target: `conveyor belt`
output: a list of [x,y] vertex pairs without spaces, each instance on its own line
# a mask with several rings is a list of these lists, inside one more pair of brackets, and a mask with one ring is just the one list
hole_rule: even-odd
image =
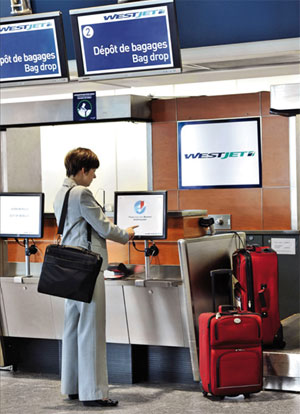
[[263,351],[264,359],[264,389],[300,392],[300,314],[295,314],[290,316],[282,321],[284,337],[286,344],[285,348],[281,350],[272,349]]

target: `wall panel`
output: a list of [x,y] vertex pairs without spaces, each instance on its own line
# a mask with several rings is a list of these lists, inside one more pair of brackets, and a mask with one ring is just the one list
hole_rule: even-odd
[[177,100],[178,113],[177,117],[178,121],[187,120],[205,119],[226,118],[256,116],[260,115],[260,102],[258,94],[243,94],[239,95],[232,95],[222,96],[186,98],[182,98]]
[[152,101],[151,109],[152,111],[152,120],[153,122],[157,122],[176,121],[177,119],[177,113],[176,109],[177,107],[177,103],[176,99],[169,99],[165,100],[161,99],[162,100],[156,100]]
[[207,189],[203,190],[183,190],[179,192],[179,201],[180,210],[191,209],[206,209],[209,214],[231,214],[232,229],[237,230],[252,230],[261,229],[262,225],[261,198],[261,189]]
[[177,189],[178,185],[177,170],[177,124],[174,122],[166,122],[162,123],[153,123],[152,130],[152,149],[153,181],[153,188],[157,190]]
[[290,229],[291,218],[290,211],[290,193],[289,188],[263,188],[263,230],[285,230]]
[[178,197],[178,191],[176,190],[168,190],[168,210],[170,211],[175,210],[175,211],[179,210]]
[[263,186],[265,187],[272,186],[289,186],[289,119],[281,116],[272,116],[268,117],[262,117],[262,170]]
[[264,116],[273,116],[271,115],[270,114],[270,93],[268,92],[261,92],[261,97],[260,101],[261,105],[261,115]]

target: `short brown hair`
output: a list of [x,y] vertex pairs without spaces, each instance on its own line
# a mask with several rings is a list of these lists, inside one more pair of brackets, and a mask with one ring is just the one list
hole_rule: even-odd
[[74,176],[83,168],[87,173],[91,168],[97,169],[100,164],[99,160],[97,156],[94,152],[89,149],[80,147],[69,151],[65,158],[64,162],[66,170],[67,177]]

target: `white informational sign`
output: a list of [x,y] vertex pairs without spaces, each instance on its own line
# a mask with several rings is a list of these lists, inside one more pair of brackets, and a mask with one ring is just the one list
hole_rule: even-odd
[[5,196],[0,198],[0,234],[4,235],[7,234],[38,235],[40,231],[40,197],[24,196]]
[[295,255],[296,253],[296,243],[295,238],[271,238],[271,248],[277,252],[277,254],[284,255]]
[[178,122],[179,182],[179,188],[240,187],[261,187],[260,127],[259,118],[246,118],[241,119],[204,121]]
[[162,236],[164,229],[164,208],[163,195],[137,195],[135,196],[119,195],[118,200],[118,206],[117,223],[120,228],[127,228],[133,226],[140,226],[135,229],[135,236]]

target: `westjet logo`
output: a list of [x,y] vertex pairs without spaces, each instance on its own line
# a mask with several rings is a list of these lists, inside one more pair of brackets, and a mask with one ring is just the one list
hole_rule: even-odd
[[184,154],[186,160],[187,159],[205,159],[216,158],[223,159],[232,158],[251,157],[255,156],[255,151],[238,151],[234,152],[222,152],[204,153],[200,153],[200,152],[196,153]]
[[0,33],[7,33],[21,31],[28,31],[32,30],[48,28],[53,26],[52,22],[41,22],[39,23],[26,23],[18,25],[7,25],[0,27]]
[[135,19],[143,17],[154,16],[165,14],[165,10],[163,8],[159,9],[155,9],[142,11],[126,13],[116,13],[108,15],[104,15],[103,17],[105,21],[113,20],[130,19]]

